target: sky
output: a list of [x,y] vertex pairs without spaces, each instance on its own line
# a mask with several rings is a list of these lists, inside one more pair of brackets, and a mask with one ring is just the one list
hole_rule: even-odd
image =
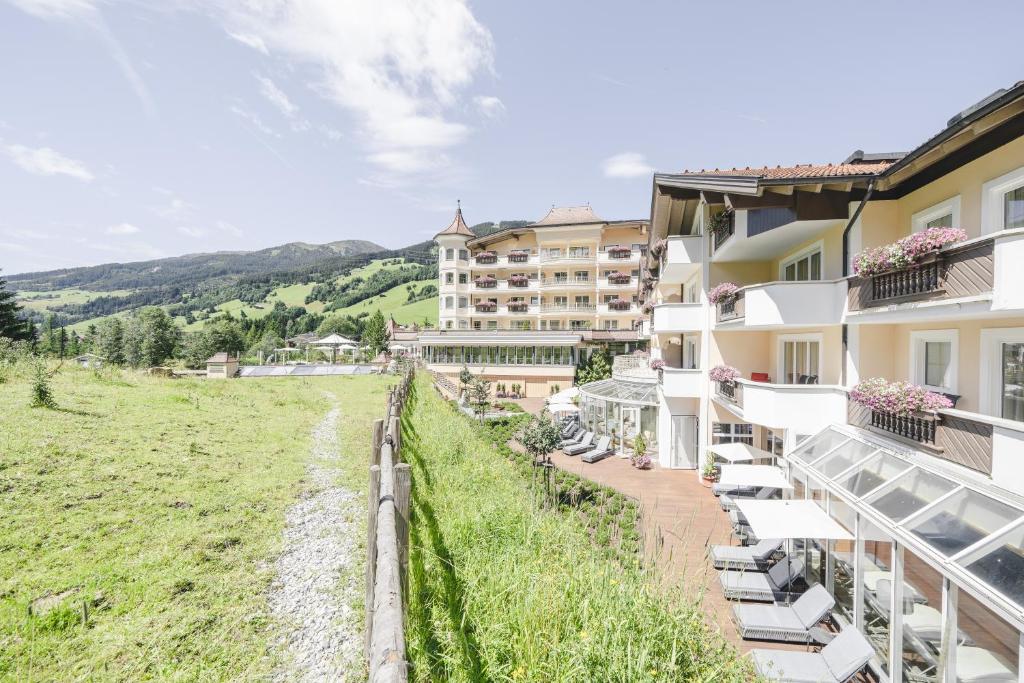
[[426,240],[449,223],[458,199],[468,222],[540,219],[552,205],[589,204],[608,220],[649,217],[653,171],[840,161],[852,151],[906,151],[941,129],[951,116],[990,93],[1024,78],[1018,28],[1024,15],[1020,2],[791,2],[546,0],[468,2],[464,0],[0,0],[0,271],[13,273],[222,250],[251,250],[294,241],[368,239],[391,249]]

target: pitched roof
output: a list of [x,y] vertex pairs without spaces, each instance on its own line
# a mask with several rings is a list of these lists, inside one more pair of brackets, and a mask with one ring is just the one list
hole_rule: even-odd
[[436,237],[442,235],[458,235],[470,237],[475,237],[475,234],[470,230],[463,217],[461,209],[461,205],[459,202],[455,216],[451,224],[446,228],[434,236]]
[[769,180],[792,180],[871,175],[881,173],[894,163],[893,161],[879,161],[871,163],[813,164],[803,164],[791,166],[783,166],[736,169],[721,169],[693,171],[688,170],[676,175],[687,176],[737,176],[759,178]]
[[603,219],[596,215],[590,206],[563,207],[552,207],[547,214],[541,220],[531,224],[531,226],[560,225],[599,223],[605,222]]
[[230,355],[226,352],[218,352],[205,361],[208,363],[225,363],[235,359]]

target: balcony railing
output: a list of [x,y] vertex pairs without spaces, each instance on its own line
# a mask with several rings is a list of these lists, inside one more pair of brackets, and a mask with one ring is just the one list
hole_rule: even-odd
[[541,313],[548,313],[563,312],[574,313],[584,313],[591,314],[596,311],[596,306],[592,304],[546,304],[541,306]]
[[594,255],[587,253],[549,254],[541,253],[540,258],[540,262],[545,263],[559,261],[594,261]]
[[509,287],[518,288],[524,288],[529,287],[531,283],[529,278],[510,278],[506,281]]
[[718,395],[738,405],[742,405],[742,393],[741,386],[735,382],[726,382],[722,381],[716,383],[717,386],[716,391]]
[[540,282],[542,287],[558,288],[559,287],[592,287],[596,281],[589,278],[542,278]]
[[525,302],[508,302],[508,311],[511,313],[526,313],[529,309],[529,305]]
[[479,313],[495,313],[497,310],[497,304],[493,303],[480,303],[474,305],[474,312]]
[[904,416],[889,412],[871,410],[870,426],[903,438],[920,443],[929,444],[934,444],[936,440],[937,426],[937,417],[933,415],[929,416],[918,416],[914,415]]
[[492,264],[497,263],[497,254],[493,252],[483,252],[474,256],[475,263],[483,265]]
[[492,289],[497,287],[497,280],[475,280],[473,285],[477,288],[482,289]]
[[744,317],[745,313],[745,300],[743,291],[740,290],[731,298],[717,304],[717,322],[724,322]]
[[849,282],[848,307],[851,312],[914,301],[930,301],[981,295],[992,291],[994,282],[995,237],[952,246],[940,251],[930,259],[903,270],[887,272],[865,277],[852,277]]
[[515,251],[509,253],[507,257],[509,263],[526,263],[529,259],[530,253],[526,251]]
[[735,213],[730,213],[725,226],[717,230],[713,231],[712,236],[714,249],[717,251],[735,232]]

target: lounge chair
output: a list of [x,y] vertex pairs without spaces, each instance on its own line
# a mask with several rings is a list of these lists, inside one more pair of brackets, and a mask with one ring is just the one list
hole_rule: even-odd
[[595,436],[593,432],[586,432],[582,440],[577,444],[565,447],[561,450],[567,455],[577,455],[586,452],[591,449],[594,436]]
[[844,683],[850,680],[866,666],[875,653],[870,643],[856,628],[846,627],[827,645],[819,653],[812,653],[754,649],[750,654],[757,671],[766,680],[799,683]]
[[719,496],[723,494],[729,494],[752,495],[756,489],[750,486],[742,486],[738,487],[734,486],[725,486],[719,483],[714,483],[712,486],[712,492],[715,496]]
[[767,487],[762,487],[751,493],[752,494],[736,493],[723,494],[718,498],[723,510],[728,511],[737,507],[736,502],[739,499],[762,500],[767,500],[773,497],[778,493],[778,489]]
[[584,429],[579,429],[571,434],[569,437],[564,438],[561,442],[561,447],[563,448],[568,446],[577,445],[582,440],[586,433]]
[[739,546],[719,545],[711,546],[709,553],[714,567],[719,570],[728,569],[752,571],[766,571],[770,565],[773,558],[782,547],[782,541],[777,539],[766,539],[760,541],[755,545],[743,547]]
[[804,564],[802,560],[797,558],[789,558],[785,561],[779,562],[765,573],[736,570],[722,571],[719,575],[724,594],[727,599],[773,602],[778,598],[785,597],[787,587],[803,574]]
[[600,439],[596,447],[580,455],[580,459],[584,462],[589,463],[595,463],[611,455],[614,451],[610,448],[611,438],[606,436]]
[[804,593],[791,605],[750,605],[744,604],[733,606],[734,617],[742,638],[749,639],[804,643],[811,643],[815,641],[809,630],[826,618],[835,605],[835,599],[822,584],[817,584]]

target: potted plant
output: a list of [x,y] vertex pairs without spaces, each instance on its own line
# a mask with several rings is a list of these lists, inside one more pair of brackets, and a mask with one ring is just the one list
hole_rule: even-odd
[[526,287],[529,283],[529,279],[527,275],[521,274],[514,274],[509,277],[507,283],[508,281],[509,286],[518,287]]
[[703,486],[710,488],[717,478],[717,470],[713,461],[710,457],[705,463],[701,473]]
[[650,362],[649,367],[653,370],[657,371],[660,380],[663,374],[663,370],[666,365],[664,359],[656,359],[651,361]]
[[735,298],[739,289],[738,286],[730,282],[725,282],[716,286],[709,291],[708,297],[710,302],[717,305],[731,300]]
[[611,258],[626,258],[630,256],[632,251],[630,246],[623,245],[614,245],[607,248],[607,252]]
[[892,271],[903,270],[926,261],[944,247],[967,239],[966,231],[958,228],[932,227],[904,238],[891,244],[864,250],[852,259],[854,274],[866,277]]
[[652,465],[652,461],[650,457],[647,453],[647,444],[642,432],[634,439],[632,460],[632,464],[635,468],[645,470],[650,469]]
[[476,254],[476,259],[477,263],[486,264],[495,263],[497,259],[497,254],[493,251],[483,251]]
[[728,207],[723,210],[711,215],[708,222],[708,229],[716,238],[720,238],[725,233],[731,230],[734,213],[733,209]]
[[511,250],[508,255],[509,262],[516,263],[522,263],[528,261],[529,253],[527,250]]
[[651,254],[658,259],[665,250],[667,246],[667,240],[663,238],[658,240],[652,245],[651,250]]

